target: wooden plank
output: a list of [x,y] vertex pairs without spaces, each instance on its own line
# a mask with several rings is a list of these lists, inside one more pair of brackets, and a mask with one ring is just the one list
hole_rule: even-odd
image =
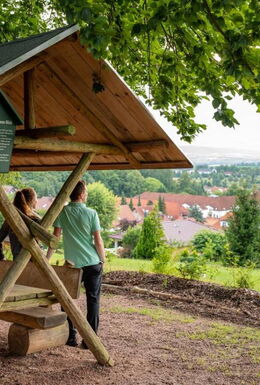
[[28,299],[20,301],[16,301],[4,302],[1,308],[0,309],[0,313],[3,312],[8,311],[12,311],[24,309],[39,306],[50,306],[55,304],[59,302],[58,301],[55,297],[56,296],[48,296],[50,297],[36,298]]
[[5,302],[18,301],[26,300],[27,299],[38,298],[47,297],[51,295],[52,294],[51,290],[49,290],[38,288],[16,284],[12,289],[6,299]]
[[[57,274],[66,287],[66,288],[73,299],[79,298],[80,292],[82,273],[81,269],[72,268],[65,266],[52,266]],[[42,273],[33,262],[29,262],[22,273],[17,280],[16,283],[20,285],[24,285],[36,288],[46,289],[51,290],[51,287],[48,281]],[[0,282],[11,267],[15,263],[11,261],[0,261]],[[8,297],[12,295],[9,293]]]
[[33,307],[26,309],[22,309],[18,311],[0,312],[0,320],[11,322],[32,328],[41,329],[45,329],[54,327],[62,324],[66,321],[67,317],[66,312],[56,311],[49,308],[37,307]]
[[52,328],[41,330],[28,328],[28,327],[16,324],[11,325],[8,336],[9,350],[11,354],[19,355],[23,356],[32,353],[38,352],[42,350],[63,345],[65,344],[68,338],[69,334],[68,322],[67,321],[61,325]]

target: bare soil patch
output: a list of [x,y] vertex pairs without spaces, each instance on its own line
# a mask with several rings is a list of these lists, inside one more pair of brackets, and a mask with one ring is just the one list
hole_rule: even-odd
[[[131,288],[135,286],[159,293],[173,294],[174,298],[170,299],[165,298],[166,306],[170,306],[188,313],[205,317],[220,319],[244,325],[260,327],[260,293],[254,290],[223,287],[219,285],[195,280],[190,280],[172,276],[168,276],[161,274],[154,274],[134,272],[118,271],[107,273],[104,277],[104,283],[119,286],[123,288]],[[148,292],[146,297],[151,297]],[[158,298],[162,299],[158,293]],[[110,289],[106,288],[107,292]],[[156,295],[151,296],[156,298]]]
[[[128,292],[119,295],[104,292],[102,296],[102,309],[99,335],[116,362],[113,368],[102,367],[97,364],[91,352],[78,348],[64,346],[23,357],[10,356],[7,347],[8,323],[0,321],[0,385],[88,385],[98,384],[107,385],[156,385],[160,384],[179,385],[257,385],[260,381],[260,333],[255,319],[250,320],[249,316],[234,318],[227,316],[228,323],[222,313],[200,305],[200,291],[205,293],[201,302],[209,301],[221,305],[244,308],[246,302],[251,301],[247,308],[256,315],[259,310],[258,293],[248,291],[224,293],[217,285],[212,285],[212,294],[208,295],[206,287],[202,282],[188,281],[186,286],[183,280],[168,282],[167,288],[163,280],[166,276],[144,274],[132,273],[110,273],[105,276],[105,281],[116,281],[118,286],[121,278],[121,285],[135,285],[159,291],[173,291],[176,295],[181,293],[187,297],[192,296],[198,302],[162,301],[154,297],[135,294]],[[77,303],[85,312],[85,297],[83,293]],[[252,323],[253,327],[243,326]],[[78,336],[79,344],[82,339]]]

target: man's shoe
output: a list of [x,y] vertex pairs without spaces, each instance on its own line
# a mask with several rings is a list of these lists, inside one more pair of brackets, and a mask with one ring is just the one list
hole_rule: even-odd
[[68,337],[68,341],[67,339],[66,345],[73,347],[77,347],[78,345],[77,341],[75,337],[70,337],[69,339]]
[[88,349],[89,349],[87,345],[83,339],[81,345],[82,348],[87,350]]

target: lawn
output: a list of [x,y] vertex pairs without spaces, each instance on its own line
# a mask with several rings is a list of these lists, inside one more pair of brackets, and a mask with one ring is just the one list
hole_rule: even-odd
[[[220,264],[214,263],[207,263],[207,272],[202,276],[201,280],[207,282],[212,282],[223,285],[228,286],[237,286],[236,281],[240,274],[240,269],[231,267],[226,267]],[[108,259],[105,266],[105,272],[121,270],[144,272],[153,273],[153,268],[151,260],[144,260],[124,258],[113,257]],[[250,280],[251,284],[249,288],[260,291],[260,269],[255,269],[250,272]],[[63,264],[63,254],[55,253],[51,259],[51,264]],[[172,262],[170,269],[170,273],[176,276],[180,276],[180,275],[176,268],[177,263]]]

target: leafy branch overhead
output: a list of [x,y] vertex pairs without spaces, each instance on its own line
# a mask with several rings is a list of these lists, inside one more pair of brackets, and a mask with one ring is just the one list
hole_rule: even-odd
[[119,0],[40,0],[31,2],[6,0],[0,16],[0,36],[3,41],[43,31],[57,26],[77,22],[81,27],[81,40],[96,57],[108,59],[134,90],[178,128],[179,132],[184,140],[191,141],[197,133],[205,129],[205,125],[195,122],[194,108],[204,99],[209,97],[215,110],[214,118],[225,126],[233,127],[238,123],[234,116],[234,111],[228,107],[228,101],[236,94],[242,95],[244,99],[260,107],[259,67],[260,59],[260,33],[259,22],[260,6],[257,0]]

